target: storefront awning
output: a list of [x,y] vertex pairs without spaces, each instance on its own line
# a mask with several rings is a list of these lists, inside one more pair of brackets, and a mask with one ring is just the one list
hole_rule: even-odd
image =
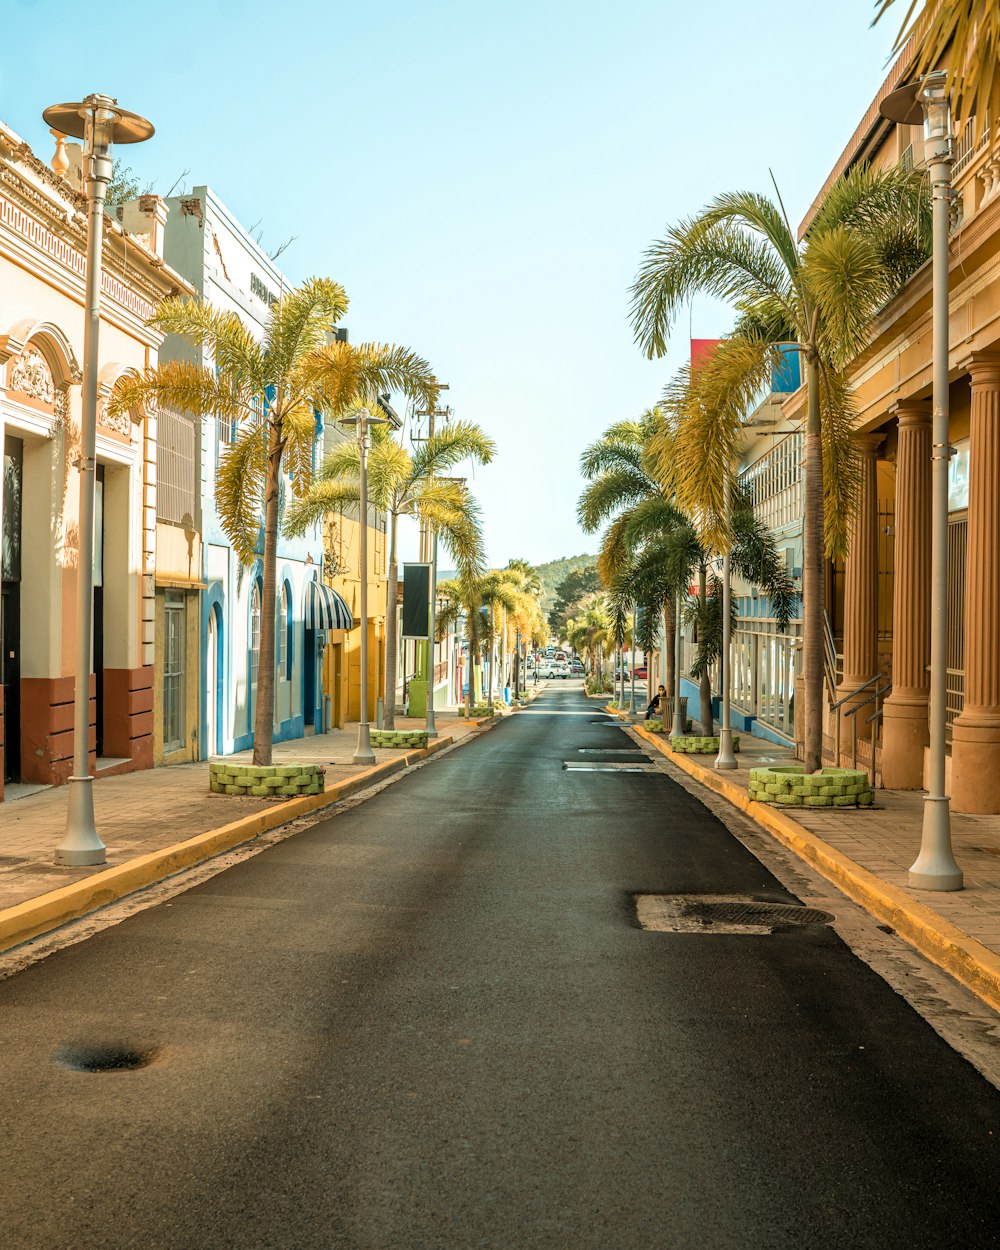
[[344,599],[336,591],[322,583],[315,581],[306,582],[304,613],[304,621],[306,629],[344,629],[349,630],[354,627],[354,620],[350,609]]

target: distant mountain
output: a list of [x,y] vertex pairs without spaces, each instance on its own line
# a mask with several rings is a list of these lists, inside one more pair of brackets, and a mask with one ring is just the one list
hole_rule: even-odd
[[533,566],[537,572],[542,588],[540,600],[543,611],[547,614],[555,602],[555,589],[568,573],[595,564],[597,555],[589,554],[566,557],[543,564]]

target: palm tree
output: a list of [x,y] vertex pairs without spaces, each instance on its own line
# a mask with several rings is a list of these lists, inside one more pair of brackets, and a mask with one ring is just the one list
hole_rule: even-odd
[[[400,515],[424,520],[436,530],[461,569],[477,574],[482,571],[482,538],[477,505],[464,483],[441,476],[468,458],[482,464],[490,463],[496,446],[475,423],[458,421],[450,423],[409,451],[393,437],[388,425],[372,426],[372,443],[367,462],[369,503],[389,514],[390,532],[387,575],[389,590],[387,599],[384,721],[386,728],[393,729],[397,673],[397,607],[395,589],[398,578],[397,536]],[[286,532],[302,533],[307,526],[327,513],[358,505],[360,496],[360,461],[356,442],[346,442],[336,447],[324,462],[311,486],[287,511]]]
[[[697,510],[720,515],[733,465],[738,429],[748,408],[746,400],[768,388],[776,343],[790,344],[804,356],[807,390],[803,594],[805,768],[813,772],[821,766],[823,675],[822,567],[825,549],[828,556],[843,551],[857,485],[857,463],[850,437],[854,409],[843,367],[865,347],[873,315],[928,255],[930,242],[928,204],[919,173],[893,169],[877,171],[859,167],[850,171],[830,189],[801,241],[797,239],[781,203],[755,193],[723,194],[699,215],[674,227],[648,249],[632,290],[632,322],[635,339],[649,358],[663,355],[673,319],[696,291],[732,302],[739,316],[731,347],[719,348],[711,362],[717,373],[728,367],[728,385],[744,402],[726,404],[721,412],[695,407],[701,431],[712,425],[725,454],[712,456],[701,446],[700,463],[707,503]],[[677,473],[678,494],[685,476],[693,496],[698,491],[686,463]]]
[[[928,0],[923,5],[916,0],[905,0],[906,9],[894,48],[895,53],[900,52],[912,37],[916,37],[916,52],[912,76],[918,77],[936,69],[946,58],[949,64],[947,90],[955,105],[956,121],[960,127],[974,115],[980,132],[986,123],[990,104],[1000,78],[1000,9],[994,0]],[[878,0],[875,24],[892,8],[896,0]]]
[[[467,714],[471,715],[474,698],[475,683],[474,670],[480,663],[484,649],[493,647],[495,642],[494,619],[495,607],[500,606],[515,610],[516,602],[509,583],[495,569],[484,572],[466,568],[456,578],[443,580],[438,586],[438,593],[445,602],[437,617],[438,638],[444,637],[449,627],[460,618],[464,617],[470,669],[466,700]],[[493,707],[493,678],[491,670],[489,696],[489,705]]]
[[603,660],[615,644],[614,623],[599,596],[595,596],[591,606],[587,607],[582,616],[567,621],[567,641],[578,651],[584,651],[587,655],[589,664],[599,690],[603,685]]
[[203,299],[168,298],[149,321],[163,334],[175,334],[212,356],[214,369],[183,361],[165,361],[142,377],[119,384],[110,403],[116,412],[146,401],[199,416],[215,413],[239,431],[223,456],[217,473],[216,496],[221,522],[239,559],[248,565],[261,553],[263,566],[260,660],[254,734],[254,765],[271,764],[275,666],[276,569],[280,495],[284,473],[289,472],[294,493],[308,489],[312,474],[317,410],[337,415],[356,402],[376,401],[378,395],[398,388],[428,404],[436,402],[439,388],[427,363],[404,348],[374,344],[328,343],[332,328],[344,316],[349,302],[342,286],[328,279],[311,279],[271,304],[263,340],[259,342],[235,313],[217,311]]
[[[700,685],[700,717],[704,734],[712,733],[713,719],[710,668],[718,659],[720,597],[710,592],[710,566],[719,549],[702,542],[695,527],[666,494],[676,474],[664,471],[666,434],[659,410],[654,410],[637,423],[618,423],[583,454],[584,471],[593,478],[581,497],[579,512],[584,526],[592,530],[616,512],[603,540],[597,568],[610,589],[610,599],[620,613],[636,607],[643,625],[636,642],[650,650],[655,620],[661,611],[671,625],[677,597],[685,597],[692,578],[697,575],[699,590],[690,618],[698,627],[699,648],[691,673]],[[744,493],[731,485],[730,528],[725,537],[736,573],[761,587],[770,598],[781,629],[786,627],[795,609],[795,595],[771,534],[756,517]],[[667,627],[670,691],[674,689],[672,630]],[[660,483],[651,477],[653,463],[660,472]]]
[[[615,518],[604,545],[605,553],[614,545],[618,556],[609,566],[607,553],[602,579],[607,586],[614,580],[616,569],[625,562],[624,531],[635,508],[645,505],[654,511],[663,525],[687,525],[686,520],[674,506],[669,492],[658,479],[650,450],[663,423],[661,410],[654,408],[645,411],[637,421],[621,421],[610,426],[599,440],[588,446],[581,455],[581,471],[590,483],[579,499],[578,518],[583,529],[592,533],[611,519]],[[666,638],[665,675],[672,689],[674,677],[674,594],[668,590],[661,605]]]

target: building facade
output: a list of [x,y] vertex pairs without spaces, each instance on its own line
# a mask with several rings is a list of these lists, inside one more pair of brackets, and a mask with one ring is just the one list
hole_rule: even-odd
[[[163,693],[155,706],[154,741],[157,761],[167,763],[231,753],[253,746],[258,679],[263,575],[262,557],[246,568],[234,552],[222,525],[214,493],[219,462],[238,431],[211,413],[196,420],[173,414],[168,421],[177,477],[176,490],[158,509],[157,616],[163,643],[157,647],[157,689]],[[292,740],[325,729],[324,650],[342,644],[354,621],[325,585],[323,530],[317,525],[301,539],[279,538],[277,569],[274,741]],[[215,309],[235,313],[258,338],[264,335],[270,306],[291,284],[210,188],[201,185],[187,195],[169,198],[165,257]],[[207,354],[170,335],[163,345],[162,357],[214,367]],[[317,413],[317,456],[323,448],[323,421]],[[280,488],[286,498],[292,487],[286,475]]]
[[[949,262],[950,465],[947,585],[932,588],[930,558],[931,476],[931,265],[929,260],[881,311],[872,328],[869,347],[848,369],[857,404],[856,439],[863,472],[860,506],[852,528],[845,562],[828,570],[826,603],[837,664],[829,703],[855,699],[880,676],[887,688],[882,725],[862,731],[886,787],[915,789],[924,787],[928,732],[931,596],[945,596],[948,620],[948,786],[957,812],[1000,813],[1000,254],[1000,150],[996,122],[1000,109],[1000,94],[979,126],[972,122],[954,142],[952,225]],[[828,178],[826,187],[855,164],[919,166],[924,158],[922,129],[885,120],[877,107],[890,92],[913,75],[913,47],[904,49]],[[804,416],[805,396],[800,390],[785,403],[785,415],[796,423]],[[828,750],[835,733],[832,711],[825,727]]]
[[[2,511],[3,774],[6,785],[46,785],[65,781],[72,767],[78,548],[80,426],[86,255],[86,202],[79,191],[80,146],[58,139],[51,169],[15,133],[0,123],[0,407],[4,437]],[[155,365],[161,337],[145,324],[160,299],[189,288],[163,261],[164,203],[151,195],[124,205],[119,222],[106,215],[99,370],[95,547],[93,670],[91,677],[91,766],[99,776],[153,764],[155,613],[157,415],[140,410],[115,420],[106,415],[107,400],[119,379]]]

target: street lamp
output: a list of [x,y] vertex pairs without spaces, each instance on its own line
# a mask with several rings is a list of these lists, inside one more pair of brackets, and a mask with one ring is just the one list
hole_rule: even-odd
[[632,619],[631,648],[631,667],[630,696],[627,711],[630,716],[635,714],[636,710],[635,697],[635,665],[636,651],[635,646],[636,636],[637,620],[635,608],[633,608]]
[[114,98],[92,93],[83,102],[55,105],[44,110],[43,119],[53,132],[84,140],[88,221],[80,454],[76,464],[80,479],[76,629],[76,676],[74,698],[74,748],[73,775],[68,778],[67,830],[55,849],[55,863],[71,866],[91,866],[106,862],[105,847],[96,830],[89,748],[89,690],[92,659],[94,530],[96,467],[96,419],[104,205],[112,174],[111,145],[143,142],[155,133],[152,124],[140,116],[119,108]]
[[[731,536],[727,539],[727,548],[723,558],[723,632],[721,658],[722,713],[719,737],[719,750],[713,766],[718,770],[732,770],[737,768],[732,742],[730,685],[731,681],[731,560],[730,556]],[[727,523],[731,514],[731,485],[727,480],[726,509]]]
[[370,727],[368,717],[368,626],[367,594],[368,584],[367,534],[368,507],[367,500],[367,453],[370,447],[369,426],[387,423],[385,418],[372,416],[367,409],[361,408],[353,415],[340,418],[341,426],[355,426],[359,453],[360,535],[360,609],[362,630],[361,639],[360,711],[358,744],[352,759],[355,764],[375,764],[375,756],[370,743]]
[[683,736],[685,729],[684,719],[681,708],[681,678],[682,644],[681,626],[682,610],[682,598],[679,592],[676,601],[675,650],[674,703],[672,726],[672,736]]
[[933,212],[932,289],[932,493],[930,695],[929,716],[929,793],[925,795],[920,853],[909,871],[909,882],[913,887],[944,892],[963,888],[963,874],[952,854],[949,796],[945,792],[945,745],[947,666],[947,583],[949,428],[948,346],[949,342],[948,279],[952,151],[951,121],[947,91],[947,71],[935,71],[888,94],[879,111],[890,120],[907,125],[924,124],[926,160],[931,174]]

